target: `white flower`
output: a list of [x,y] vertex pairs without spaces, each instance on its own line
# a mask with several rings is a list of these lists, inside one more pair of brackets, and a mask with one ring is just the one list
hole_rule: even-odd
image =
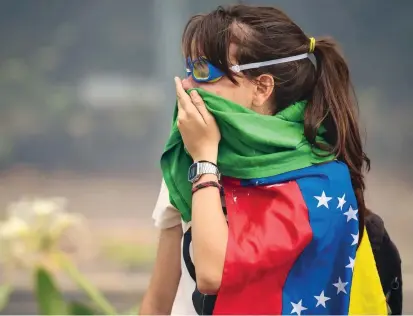
[[66,207],[66,200],[63,198],[53,198],[51,199],[35,199],[32,204],[32,209],[34,214],[38,216],[45,216],[64,212]]
[[29,232],[29,227],[25,221],[16,216],[13,216],[8,218],[5,222],[0,223],[0,239],[7,240],[18,238],[20,238],[28,234]]
[[31,202],[28,198],[24,198],[20,200],[9,204],[7,208],[7,213],[9,217],[17,217],[25,221],[26,222],[30,222],[33,215],[30,209],[31,209]]
[[[79,214],[69,213],[66,210],[66,200],[63,198],[39,198],[29,199],[25,198],[10,204],[7,210],[8,216],[4,222],[0,222],[0,261],[12,261],[17,264],[22,263],[30,265],[29,261],[33,261],[45,254],[60,250],[62,237],[66,237],[67,230],[73,227],[80,227],[83,219]],[[71,240],[70,236],[64,239]]]
[[56,211],[56,209],[55,205],[52,201],[42,200],[35,200],[32,207],[33,211],[34,214],[40,216],[49,215]]
[[82,217],[78,214],[62,213],[55,217],[53,221],[50,225],[49,228],[50,234],[54,236],[59,236],[64,233],[67,229],[72,227],[79,226],[82,221]]

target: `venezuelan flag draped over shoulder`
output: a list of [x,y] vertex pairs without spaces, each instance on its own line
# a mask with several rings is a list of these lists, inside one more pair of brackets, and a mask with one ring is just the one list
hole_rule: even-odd
[[[221,130],[222,138],[219,149],[218,164],[222,173],[229,228],[229,236],[222,282],[215,305],[214,314],[299,314],[387,314],[385,297],[380,282],[370,243],[366,231],[358,249],[359,228],[357,204],[347,166],[334,160],[332,156],[322,152],[315,154],[303,134],[304,101],[294,104],[274,116],[263,116],[197,88],[208,109],[214,116]],[[187,180],[187,172],[192,160],[186,153],[176,123],[176,108],[171,134],[161,161],[163,175],[170,194],[170,201],[181,212],[183,220],[189,222],[191,218],[191,185]],[[323,142],[321,129],[316,141]]]

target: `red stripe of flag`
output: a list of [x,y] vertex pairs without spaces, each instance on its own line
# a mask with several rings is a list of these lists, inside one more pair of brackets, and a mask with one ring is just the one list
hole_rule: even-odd
[[312,239],[312,232],[309,222],[308,211],[297,183],[293,181],[281,185],[259,186],[249,187],[241,186],[240,181],[231,179],[224,179],[225,197],[229,227],[229,234],[223,276],[213,314],[281,314],[282,308],[282,290],[289,272],[297,258]]

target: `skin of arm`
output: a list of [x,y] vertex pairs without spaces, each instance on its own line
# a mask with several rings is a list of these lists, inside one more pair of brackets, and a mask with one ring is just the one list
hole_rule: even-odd
[[169,315],[175,298],[181,274],[181,250],[182,228],[181,224],[174,227],[161,230],[155,264],[149,286],[143,298],[141,305],[139,315]]
[[[192,195],[192,241],[194,253],[194,261],[198,289],[201,293],[210,294],[216,293],[221,285],[228,235],[228,228],[222,208],[219,190],[214,187],[208,187],[199,190]],[[188,95],[183,86],[181,78],[175,77],[176,90],[178,102],[177,125],[186,149],[194,161],[205,160],[216,164],[221,136],[219,128],[213,116],[208,110],[200,95],[194,90]],[[210,174],[204,174],[199,181],[217,181],[217,176]]]
[[[192,203],[192,239],[194,254],[194,263],[196,271],[197,287],[200,292],[206,294],[216,294],[220,287],[223,273],[228,236],[228,228],[225,216],[222,209],[221,199],[219,191],[216,187],[208,187],[199,190],[193,194]],[[211,181],[219,182],[215,174],[204,174],[194,185],[202,182]]]

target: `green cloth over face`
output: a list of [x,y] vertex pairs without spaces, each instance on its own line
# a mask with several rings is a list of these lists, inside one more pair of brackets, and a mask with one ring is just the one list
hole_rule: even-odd
[[[189,91],[196,90],[204,101],[207,108],[215,118],[221,133],[217,164],[222,175],[242,179],[249,179],[272,176],[333,160],[334,156],[326,152],[314,148],[309,144],[304,135],[304,112],[307,102],[298,102],[290,106],[273,116],[259,114],[221,97],[197,88]],[[179,131],[177,127],[177,116],[178,110],[176,103],[173,118],[173,122],[169,138],[161,158],[161,166],[163,177],[169,191],[170,203],[179,210],[185,222],[189,222],[191,218],[192,195],[191,191],[192,185],[188,180],[188,170],[193,161],[186,151]],[[321,136],[324,131],[321,127],[316,142],[326,143]]]

